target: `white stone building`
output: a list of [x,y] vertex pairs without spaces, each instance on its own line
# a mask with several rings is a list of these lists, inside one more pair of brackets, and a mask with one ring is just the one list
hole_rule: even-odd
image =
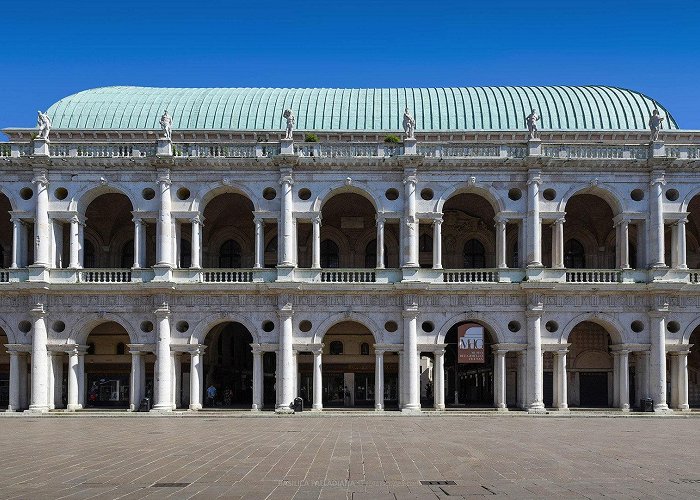
[[[134,410],[147,395],[157,411],[203,408],[208,386],[217,388],[214,406],[287,411],[297,395],[315,409],[350,406],[410,410],[458,407],[524,408],[533,411],[602,406],[626,410],[650,396],[656,411],[685,410],[700,403],[700,270],[700,132],[680,130],[669,112],[652,99],[632,91],[606,87],[502,87],[422,89],[162,89],[115,87],[85,91],[56,102],[46,113],[53,123],[47,141],[33,129],[6,129],[10,141],[0,145],[0,346],[0,403],[12,411],[109,406]],[[457,327],[468,321],[485,327],[485,363],[457,363]],[[647,122],[656,108],[664,119],[658,140],[652,140]],[[415,116],[415,139],[403,136],[403,109]],[[534,107],[541,117],[530,140],[525,121]],[[293,112],[291,139],[285,139],[285,108]],[[172,139],[167,139],[169,123],[159,124],[165,109],[172,118]]]

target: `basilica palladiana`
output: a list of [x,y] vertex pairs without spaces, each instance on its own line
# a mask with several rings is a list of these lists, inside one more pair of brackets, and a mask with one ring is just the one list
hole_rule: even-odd
[[[37,128],[6,128],[7,142],[0,142],[0,405],[9,411],[50,412],[102,409],[161,412],[227,409],[290,412],[297,397],[313,412],[344,408],[407,412],[482,409],[538,412],[601,408],[614,412],[649,410],[659,413],[687,411],[700,403],[700,132],[682,130],[664,105],[636,91],[601,86],[356,89],[186,88],[114,87],[91,89],[63,98],[39,114]],[[464,362],[459,342],[464,325],[481,326],[483,360]]]

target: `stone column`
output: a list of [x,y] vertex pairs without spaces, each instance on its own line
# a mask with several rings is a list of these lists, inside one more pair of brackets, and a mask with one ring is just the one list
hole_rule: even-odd
[[322,217],[320,212],[312,216],[312,268],[317,269],[321,268],[320,246],[321,240],[320,234]]
[[667,403],[666,374],[665,322],[668,309],[667,304],[662,307],[649,312],[651,328],[650,331],[651,344],[650,357],[650,396],[654,401],[654,412],[665,412],[669,410]]
[[182,381],[181,358],[181,352],[171,351],[171,378],[172,376],[171,393],[172,409],[174,410],[181,406],[181,385]]
[[611,353],[613,357],[613,377],[612,382],[613,388],[612,403],[612,407],[619,407],[620,403],[620,362],[619,351],[612,351]]
[[629,400],[629,350],[624,349],[619,351],[618,377],[619,397],[619,408],[625,411],[629,411],[630,407]]
[[528,201],[527,228],[527,267],[541,267],[541,228],[539,202],[539,191],[541,183],[540,172],[532,169],[529,173],[528,186]]
[[676,267],[679,269],[688,269],[687,262],[686,230],[686,224],[689,220],[685,218],[682,218],[677,221],[677,238],[675,242],[677,258],[677,263]]
[[672,353],[672,360],[675,366],[675,376],[672,385],[676,394],[676,400],[674,407],[682,411],[689,411],[688,384],[688,364],[687,360],[690,350],[686,350],[682,351],[677,351]]
[[663,213],[664,209],[663,196],[663,187],[666,183],[663,172],[654,172],[655,177],[650,183],[651,187],[649,204],[650,208],[650,220],[648,237],[651,245],[650,260],[650,268],[666,267],[665,259],[664,234],[664,218]]
[[404,178],[405,196],[404,223],[406,231],[405,252],[405,260],[404,267],[419,267],[418,258],[418,221],[416,217],[416,185],[417,181],[415,169],[406,169]]
[[[169,175],[169,171],[165,170],[159,174],[158,182],[160,197],[160,208],[158,216],[156,230],[157,236],[156,240],[157,266],[173,267],[172,242],[172,224],[171,207],[172,203],[171,196],[171,181]],[[167,362],[162,364],[167,366]]]
[[622,219],[619,224],[619,228],[620,241],[618,245],[619,250],[620,268],[623,269],[630,269],[629,258],[629,221]]
[[528,410],[534,413],[544,412],[545,408],[543,402],[543,363],[542,358],[541,335],[542,304],[541,303],[529,307],[527,314],[527,325],[528,343],[527,350]]
[[517,397],[517,406],[525,410],[527,407],[527,351],[518,351],[517,354],[518,367],[517,376],[518,380]]
[[80,350],[77,345],[72,347],[67,351],[68,355],[68,392],[67,409],[70,411],[74,411],[82,408],[82,402],[80,399],[80,379],[81,375],[79,366]]
[[649,351],[640,351],[636,353],[636,358],[635,362],[636,368],[636,385],[637,389],[636,394],[638,399],[643,399],[648,397],[649,393]]
[[442,263],[442,247],[441,228],[443,220],[442,217],[438,217],[433,220],[433,269],[439,270],[443,268]]
[[566,357],[568,350],[566,349],[560,349],[555,354],[556,371],[558,376],[554,383],[556,387],[557,400],[554,403],[555,407],[561,410],[568,410],[568,382],[566,364]]
[[375,345],[375,411],[384,411],[384,351],[376,348]]
[[141,392],[140,382],[141,378],[141,360],[142,352],[135,350],[131,350],[132,359],[131,363],[130,390],[130,410],[135,411],[139,410],[140,402],[143,396]]
[[505,357],[508,351],[497,347],[494,350],[494,407],[501,411],[507,410],[506,399],[506,368]]
[[203,357],[205,346],[201,345],[196,345],[190,352],[191,359],[190,370],[190,399],[189,410],[202,410],[202,398],[204,389],[203,376]]
[[403,351],[398,351],[397,354],[399,359],[398,366],[398,376],[397,380],[398,384],[398,389],[397,393],[398,399],[398,405],[399,409],[403,409],[405,398],[405,392],[404,371],[405,370],[404,363]]
[[435,382],[434,385],[434,408],[441,411],[445,409],[445,387],[444,364],[444,359],[445,349],[441,348],[434,351],[434,362],[435,360],[434,369],[435,370],[434,377]]
[[264,227],[265,223],[263,218],[257,215],[254,216],[255,232],[255,258],[254,269],[262,269],[264,266],[264,250],[265,246],[264,237]]
[[299,395],[298,372],[298,351],[293,348],[292,357],[293,362],[292,365],[292,378],[293,396],[293,400]]
[[277,389],[279,396],[277,406],[275,410],[278,413],[292,413],[291,405],[295,396],[294,379],[293,333],[293,311],[290,304],[286,304],[278,312],[281,324],[280,327],[278,357],[278,378]]
[[417,306],[409,306],[403,312],[404,322],[403,326],[404,342],[404,367],[404,379],[406,383],[405,400],[403,410],[408,411],[419,411],[421,407],[420,404],[419,367],[418,362],[417,321],[418,311]]
[[260,344],[251,344],[253,360],[253,376],[252,399],[251,411],[258,411],[262,409],[262,392],[263,378],[264,376],[262,368],[262,359],[264,353],[262,352]]
[[58,219],[53,219],[51,224],[52,234],[52,267],[59,269],[63,267],[63,221]]
[[48,188],[48,182],[45,171],[40,171],[35,176],[32,182],[35,184],[36,196],[36,206],[34,236],[35,241],[34,264],[41,266],[48,267],[51,265],[50,258],[50,238],[49,215],[48,211],[49,207]]
[[19,409],[26,409],[29,405],[29,383],[28,379],[29,379],[28,371],[29,363],[27,363],[27,358],[26,353],[24,356],[20,356],[19,361],[20,361],[19,382]]
[[47,355],[47,394],[46,396],[48,408],[50,410],[55,409],[54,393],[55,385],[55,379],[54,370],[55,366],[52,352],[48,350]]
[[282,189],[280,222],[278,234],[281,236],[278,239],[279,257],[278,262],[279,266],[294,267],[294,239],[293,200],[292,191],[293,181],[291,168],[282,168],[280,171],[280,178],[279,183]]
[[140,216],[134,215],[133,219],[134,227],[134,258],[133,267],[138,269],[144,267],[145,257],[142,253],[142,242],[145,242],[145,233],[143,221]]
[[47,332],[45,319],[46,313],[43,304],[37,304],[31,311],[33,322],[33,326],[32,331],[33,335],[32,342],[31,365],[31,402],[29,407],[29,411],[38,412],[45,412],[49,410],[47,395],[48,397],[48,364],[47,341]]
[[82,268],[82,261],[80,257],[81,255],[82,241],[80,237],[82,232],[81,227],[83,224],[77,214],[70,219],[70,233],[69,237],[70,257],[69,267],[73,269],[78,269]]
[[10,356],[9,392],[9,400],[7,410],[9,412],[18,411],[22,410],[21,404],[20,391],[21,369],[23,363],[26,372],[26,353],[18,351],[14,349],[7,349]]
[[168,304],[164,303],[162,306],[154,311],[157,320],[156,333],[157,337],[156,350],[157,361],[155,373],[155,403],[153,406],[153,410],[164,412],[172,411],[172,391],[171,387],[172,381],[171,375],[170,328],[169,316],[170,314]]
[[499,215],[494,218],[496,230],[496,267],[500,269],[507,268],[506,257],[506,227],[507,219]]
[[565,219],[563,216],[557,218],[552,226],[552,268],[557,269],[564,269],[564,227]]
[[385,220],[383,214],[376,214],[377,248],[376,250],[377,254],[377,261],[376,263],[377,269],[384,269],[385,267],[384,260],[385,262],[384,253],[384,236]]
[[323,392],[322,387],[322,356],[323,344],[316,346],[312,349],[313,357],[313,393],[312,410],[319,411],[323,409],[322,396]]
[[15,215],[11,215],[11,221],[13,225],[12,242],[12,261],[10,267],[12,270],[21,267],[22,258],[21,254],[22,250],[22,229],[23,221]]
[[191,269],[201,269],[202,265],[202,218],[198,215],[192,219],[191,224]]
[[53,374],[53,379],[54,383],[53,390],[53,408],[62,408],[63,404],[63,352],[52,352]]

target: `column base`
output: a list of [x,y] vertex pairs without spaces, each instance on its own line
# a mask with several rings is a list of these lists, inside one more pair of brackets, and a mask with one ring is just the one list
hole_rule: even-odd
[[292,408],[286,407],[282,406],[284,407],[279,407],[275,408],[275,413],[278,414],[294,414],[294,410]]
[[561,406],[556,409],[556,410],[560,412],[569,412],[570,410],[568,406]]
[[48,413],[49,411],[49,407],[47,406],[31,406],[26,410],[24,410],[24,413],[32,413],[36,414],[41,413]]
[[200,404],[190,404],[189,406],[189,410],[193,411],[197,411],[202,410],[202,405]]
[[11,413],[20,412],[23,410],[17,409],[15,409],[11,407],[9,407],[4,411],[7,413]]
[[434,405],[434,410],[437,411],[445,411],[445,405],[443,404],[436,404],[438,405]]
[[159,406],[157,405],[152,408],[151,408],[150,412],[153,413],[172,413],[173,410],[172,405],[167,405]]
[[657,413],[671,413],[674,411],[669,408],[667,404],[659,404],[654,406],[654,412]]
[[682,405],[676,410],[678,411],[685,412],[689,412],[691,411],[689,405]]
[[382,412],[384,411],[384,407],[378,407],[376,405],[374,410],[377,412]]
[[506,407],[496,407],[496,411],[499,412],[507,412],[510,410]]
[[412,413],[416,414],[421,413],[421,409],[420,405],[406,405],[405,407],[400,410],[404,413]]
[[527,409],[528,413],[537,414],[542,414],[547,413],[547,410],[541,402],[537,402],[539,403],[534,403],[528,406]]
[[315,412],[322,412],[323,410],[323,408],[321,407],[315,407],[313,405],[310,411]]
[[66,409],[69,411],[74,411],[83,409],[82,405],[80,404],[68,404]]
[[625,407],[620,408],[620,411],[624,413],[629,413],[630,411],[630,410],[629,406]]

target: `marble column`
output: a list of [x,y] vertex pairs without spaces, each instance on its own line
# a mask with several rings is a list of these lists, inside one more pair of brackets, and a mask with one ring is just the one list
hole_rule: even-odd
[[[35,252],[34,250],[35,265],[47,267],[51,266],[50,255],[50,250],[51,244],[50,240],[49,213],[49,203],[48,188],[49,184],[45,172],[41,172],[34,176],[33,182],[35,186],[36,194],[36,205],[34,235],[35,243]],[[32,376],[32,384],[34,387],[34,376]]]
[[53,379],[54,383],[53,390],[53,408],[62,408],[63,406],[63,352],[53,352],[51,357],[53,365]]
[[433,219],[433,269],[439,270],[443,268],[442,263],[442,245],[441,228],[443,220],[441,216],[437,218]]
[[11,217],[11,221],[13,225],[12,240],[12,255],[10,269],[16,269],[21,267],[22,257],[22,231],[23,221],[17,216],[13,214]]
[[384,261],[385,263],[384,250],[384,236],[385,222],[384,215],[377,214],[376,219],[376,225],[377,257],[377,261],[376,263],[377,269],[385,269]]
[[685,270],[688,269],[687,262],[686,230],[686,224],[689,220],[685,218],[681,218],[676,222],[677,230],[677,238],[675,243],[677,258],[677,263],[676,268]]
[[688,358],[689,350],[685,350],[683,351],[677,351],[672,353],[672,361],[675,366],[674,381],[673,379],[672,386],[676,395],[674,408],[684,411],[689,411],[688,376]]
[[262,360],[264,352],[262,350],[260,344],[251,344],[253,360],[253,375],[252,400],[251,411],[258,411],[262,409],[262,390],[264,374]]
[[419,368],[418,359],[417,326],[418,308],[414,306],[408,308],[403,311],[404,322],[403,326],[404,342],[404,378],[406,384],[405,399],[403,409],[404,411],[419,411],[421,407],[420,403]]
[[168,305],[164,303],[160,308],[154,311],[156,318],[156,334],[157,338],[156,349],[157,363],[155,373],[155,403],[152,410],[164,412],[172,411],[172,384],[170,340],[171,335],[169,318],[170,314]]
[[406,169],[404,179],[405,196],[404,203],[404,209],[405,243],[405,260],[404,267],[419,267],[418,256],[418,239],[419,223],[416,217],[416,189],[417,179],[415,169]]
[[619,351],[618,372],[618,381],[619,399],[618,404],[620,409],[624,411],[629,411],[630,407],[629,400],[629,351],[624,349]]
[[636,383],[636,391],[637,399],[644,399],[649,397],[649,351],[640,351],[635,353]]
[[55,367],[53,354],[50,350],[47,353],[47,381],[46,385],[47,393],[46,397],[49,410],[55,409],[54,391],[55,387],[55,380],[54,371]]
[[263,218],[257,215],[254,216],[255,232],[255,258],[254,269],[262,269],[264,266],[264,254],[265,244],[264,229],[265,223]]
[[542,304],[538,304],[534,306],[531,306],[527,312],[527,332],[528,336],[527,355],[528,407],[528,411],[536,413],[543,412],[545,409],[543,402],[543,365],[541,335]]
[[144,397],[140,386],[141,374],[141,362],[142,352],[135,350],[131,351],[132,358],[131,365],[130,388],[130,411],[138,411],[141,399]]
[[506,229],[507,219],[501,216],[495,216],[496,236],[496,267],[500,269],[507,268],[506,257]]
[[181,352],[171,351],[171,381],[172,379],[171,388],[172,386],[171,393],[172,409],[174,410],[181,406],[181,385],[182,381],[181,358]]
[[323,345],[314,347],[312,350],[313,356],[313,393],[312,410],[319,411],[323,409],[322,397],[323,393],[322,386],[322,355]]
[[380,411],[384,410],[384,351],[375,348],[375,410]]
[[82,245],[82,241],[80,240],[81,230],[80,228],[82,224],[78,215],[74,215],[70,220],[69,246],[70,250],[69,267],[73,269],[78,269],[82,267],[82,263],[80,259],[80,252]]
[[22,353],[26,355],[20,355],[19,359],[20,363],[19,370],[19,409],[26,409],[29,405],[29,366],[26,353]]
[[142,253],[142,243],[145,243],[145,232],[144,223],[141,217],[134,215],[133,219],[134,227],[134,257],[133,268],[137,269],[144,267],[145,261],[145,257]]
[[202,269],[202,218],[198,215],[192,219],[191,224],[191,269]]
[[80,379],[81,375],[79,366],[80,350],[78,346],[73,346],[67,351],[68,355],[68,392],[67,409],[70,411],[74,411],[82,408],[83,406],[80,397]]
[[20,369],[23,362],[26,370],[26,354],[22,352],[13,349],[8,351],[10,358],[9,391],[9,400],[7,410],[9,412],[22,410],[20,402]]
[[621,269],[630,269],[629,256],[629,220],[621,220],[619,224],[619,233],[620,239],[618,245],[619,260],[619,264]]
[[649,205],[650,209],[650,223],[648,227],[648,237],[651,245],[650,260],[650,267],[655,268],[666,267],[665,259],[664,226],[664,218],[663,187],[666,183],[663,173],[658,172],[654,172],[655,178],[649,183],[651,184]]
[[399,409],[403,409],[403,407],[405,400],[405,392],[404,371],[405,372],[403,351],[398,351],[397,354],[399,359],[398,362],[398,379],[397,377],[398,389],[397,393],[398,399],[398,405]]
[[613,375],[612,382],[613,388],[612,403],[611,407],[619,407],[620,401],[620,362],[619,351],[612,351],[611,353],[613,357]]
[[321,213],[316,213],[312,218],[312,268],[317,269],[321,269],[321,258],[320,256],[321,252],[320,247],[321,239],[320,235],[321,229],[321,219],[322,221]]
[[203,357],[205,346],[201,345],[196,345],[190,352],[190,399],[189,410],[202,410],[202,401],[204,390],[204,380]]
[[[160,207],[157,221],[156,234],[157,232],[156,245],[156,250],[157,256],[156,261],[158,266],[173,267],[173,247],[172,240],[173,236],[172,227],[172,219],[171,208],[172,204],[171,193],[171,182],[168,171],[160,173],[158,180],[160,199]],[[169,363],[161,363],[166,366]]]
[[554,382],[557,397],[553,404],[558,410],[568,410],[568,382],[566,356],[568,351],[567,349],[562,349],[555,352],[555,359],[557,378]]
[[[294,267],[294,228],[292,187],[294,183],[293,181],[291,168],[281,168],[279,182],[282,191],[281,202],[281,209],[279,229],[278,233],[280,236],[278,240],[279,250],[279,265],[286,267]],[[289,361],[291,363],[291,355]]]
[[552,226],[552,268],[557,269],[564,269],[564,229],[565,217],[558,217],[554,222]]
[[435,360],[434,369],[435,370],[434,377],[434,409],[441,411],[445,409],[445,382],[444,361],[445,349],[441,348],[434,351],[434,362]]
[[291,305],[287,304],[278,311],[281,325],[280,326],[278,357],[278,378],[277,389],[279,396],[277,406],[275,410],[278,413],[291,413],[293,410],[291,408],[296,392],[294,385],[294,370],[293,337],[293,312]]
[[501,411],[507,410],[506,399],[506,364],[505,357],[508,351],[497,347],[494,351],[494,407]]
[[528,197],[527,201],[528,205],[527,224],[527,257],[526,261],[528,267],[541,267],[541,227],[539,201],[541,180],[539,171],[530,171],[527,184],[528,188]]
[[649,371],[650,389],[649,393],[654,402],[654,412],[665,412],[669,410],[667,403],[666,374],[666,349],[665,336],[667,307],[662,308],[649,312],[651,329],[650,330],[651,345]]
[[38,412],[45,412],[49,410],[48,399],[48,359],[47,344],[48,338],[45,318],[46,314],[43,304],[38,304],[30,311],[33,319],[32,336],[31,373],[31,402],[29,407],[29,411]]

